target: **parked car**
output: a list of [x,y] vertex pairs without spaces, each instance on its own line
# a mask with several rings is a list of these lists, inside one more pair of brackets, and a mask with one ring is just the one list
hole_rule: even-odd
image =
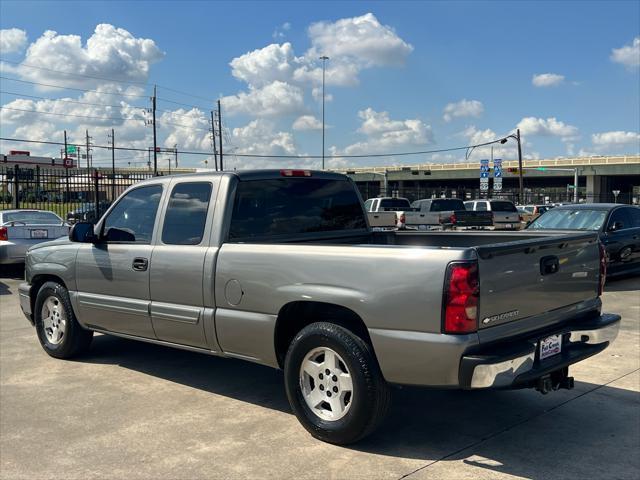
[[[95,203],[86,203],[73,210],[68,212],[66,216],[66,219],[69,224],[73,224],[79,221],[94,223],[100,218],[96,209]],[[99,210],[100,214],[104,214],[110,206],[112,202],[98,202]]]
[[600,294],[606,266],[595,232],[559,233],[474,231],[402,232],[371,232],[355,183],[344,175],[328,172],[286,170],[207,173],[158,177],[131,186],[96,225],[81,222],[73,225],[69,238],[32,247],[27,254],[25,282],[18,287],[22,311],[35,326],[42,348],[53,358],[72,358],[89,348],[94,331],[209,354],[242,359],[284,369],[285,390],[293,412],[312,436],[336,444],[353,443],[375,430],[390,405],[391,383],[457,389],[535,388],[543,393],[574,386],[567,367],[604,350],[617,336],[620,316],[601,313]]
[[30,246],[68,235],[69,227],[62,219],[52,212],[43,210],[6,210],[0,211],[0,264],[24,263],[25,253]]
[[425,220],[429,225],[440,226],[444,229],[461,229],[487,227],[493,226],[493,217],[491,212],[475,211],[466,210],[463,200],[452,198],[437,198],[435,199],[426,199],[414,201],[411,205],[416,211],[427,214]]
[[517,230],[522,228],[522,219],[515,205],[511,201],[505,200],[475,200],[473,201],[465,201],[464,204],[467,209],[471,211],[490,211],[493,215],[493,228],[497,230]]
[[393,222],[396,229],[421,230],[427,230],[430,225],[425,214],[415,211],[407,198],[395,197],[379,197],[366,200],[364,204],[365,209],[368,214],[370,222],[379,226],[387,225]]
[[607,271],[610,276],[631,273],[640,273],[640,207],[627,205],[613,204],[578,204],[566,205],[554,208],[536,219],[527,227],[528,231],[593,231],[598,232],[600,240],[606,248],[609,265]]
[[516,207],[522,219],[522,222],[526,224],[530,223],[530,222],[553,207],[552,205],[525,205]]

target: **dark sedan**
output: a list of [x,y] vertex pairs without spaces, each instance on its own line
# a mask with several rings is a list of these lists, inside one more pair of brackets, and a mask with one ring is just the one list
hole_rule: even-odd
[[526,229],[531,230],[545,230],[598,231],[600,239],[606,248],[609,258],[608,275],[613,276],[628,273],[640,273],[640,207],[616,204],[577,204],[560,206],[550,210],[533,221]]

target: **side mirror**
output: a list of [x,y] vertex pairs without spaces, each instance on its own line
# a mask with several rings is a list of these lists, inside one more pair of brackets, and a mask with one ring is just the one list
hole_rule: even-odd
[[87,222],[76,222],[71,228],[69,232],[69,239],[71,242],[88,243],[94,243],[97,241],[97,237],[94,232],[94,224]]
[[623,223],[619,221],[615,221],[613,225],[610,226],[608,230],[611,231],[615,231],[619,230],[623,228]]

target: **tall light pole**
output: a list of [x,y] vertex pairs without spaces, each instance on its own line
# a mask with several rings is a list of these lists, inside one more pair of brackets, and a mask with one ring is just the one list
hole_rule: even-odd
[[326,169],[325,168],[325,66],[326,62],[330,58],[324,55],[318,58],[322,61],[322,170]]
[[512,134],[507,136],[500,141],[501,145],[502,144],[506,143],[509,138],[513,138],[517,141],[518,153],[518,161],[519,183],[519,198],[518,200],[521,205],[524,200],[523,189],[523,172],[522,157],[521,142],[520,131],[521,130],[517,129],[516,134]]

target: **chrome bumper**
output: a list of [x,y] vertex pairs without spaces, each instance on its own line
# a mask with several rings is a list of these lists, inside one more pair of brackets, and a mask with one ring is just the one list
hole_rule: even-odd
[[620,326],[620,319],[618,315],[604,314],[593,321],[580,322],[571,327],[543,335],[546,336],[560,334],[564,337],[561,354],[541,361],[537,360],[536,355],[538,347],[537,341],[528,341],[519,345],[516,353],[501,355],[490,352],[486,355],[479,355],[463,356],[461,364],[461,383],[464,388],[478,389],[485,388],[503,388],[513,386],[518,383],[518,377],[529,379],[539,371],[541,375],[551,369],[562,368],[600,352],[616,339]]

